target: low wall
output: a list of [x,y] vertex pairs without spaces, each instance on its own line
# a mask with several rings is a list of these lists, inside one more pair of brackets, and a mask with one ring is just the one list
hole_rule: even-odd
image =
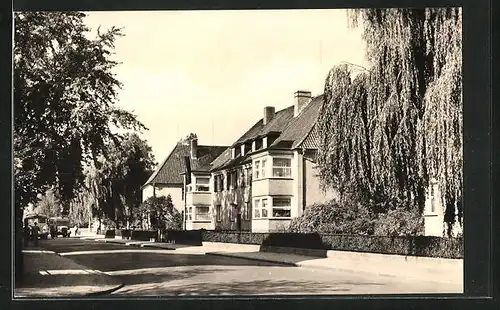
[[[435,281],[449,283],[463,283],[464,272],[463,271],[463,259],[453,259],[410,256],[369,253],[338,251],[327,250],[327,259],[331,260],[333,265],[341,269],[345,269],[402,277],[413,278],[421,280]],[[309,265],[314,266],[314,262],[310,260]]]
[[214,252],[219,252],[217,251],[226,252],[236,252],[234,253],[243,252],[258,252],[260,249],[260,245],[247,244],[229,243],[213,242],[209,242],[203,241],[202,243],[203,247],[207,249],[207,252],[213,251]]

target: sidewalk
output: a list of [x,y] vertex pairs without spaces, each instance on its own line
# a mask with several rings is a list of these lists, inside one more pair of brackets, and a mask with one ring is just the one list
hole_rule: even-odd
[[115,278],[108,275],[98,270],[91,270],[84,266],[80,265],[69,259],[61,256],[54,252],[45,250],[39,247],[30,247],[23,250],[24,262],[23,266],[24,270],[20,286],[14,288],[14,297],[19,298],[62,297],[71,297],[101,295],[111,292],[121,287],[122,283]]

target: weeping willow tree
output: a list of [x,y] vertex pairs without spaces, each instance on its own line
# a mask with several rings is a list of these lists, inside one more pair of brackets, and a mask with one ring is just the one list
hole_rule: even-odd
[[457,8],[434,8],[430,9],[358,9],[348,11],[353,27],[362,25],[367,48],[367,57],[371,65],[370,69],[353,77],[352,68],[346,65],[336,66],[330,71],[325,83],[325,98],[318,124],[322,142],[318,159],[320,174],[325,185],[338,188],[341,193],[355,193],[366,202],[395,201],[409,210],[422,213],[425,203],[426,193],[431,179],[436,180],[443,194],[445,209],[445,221],[451,225],[455,219],[455,207],[461,218],[462,174],[462,57],[461,9]]

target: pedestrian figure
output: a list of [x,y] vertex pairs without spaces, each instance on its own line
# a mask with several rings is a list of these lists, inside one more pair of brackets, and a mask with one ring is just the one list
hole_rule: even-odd
[[31,233],[30,231],[30,227],[26,222],[23,229],[23,231],[24,243],[26,247],[29,246],[29,242]]
[[36,247],[38,244],[39,229],[40,229],[35,221],[33,228],[32,227],[32,232],[34,244]]

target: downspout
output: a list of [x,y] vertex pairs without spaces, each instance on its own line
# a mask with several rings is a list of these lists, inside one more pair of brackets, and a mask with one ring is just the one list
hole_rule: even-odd
[[186,222],[187,216],[187,191],[186,180],[186,176],[184,176],[184,180],[183,184],[184,188],[184,208],[183,225],[183,230],[187,230],[187,220]]

